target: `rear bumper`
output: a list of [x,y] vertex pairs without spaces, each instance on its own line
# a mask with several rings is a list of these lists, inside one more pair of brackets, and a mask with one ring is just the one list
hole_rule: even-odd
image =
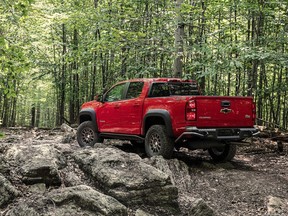
[[202,129],[195,127],[186,127],[186,130],[176,139],[176,143],[182,140],[186,140],[193,139],[193,137],[196,137],[204,139],[220,140],[235,141],[241,140],[250,137],[255,136],[260,133],[259,132],[255,127],[249,128],[200,128]]

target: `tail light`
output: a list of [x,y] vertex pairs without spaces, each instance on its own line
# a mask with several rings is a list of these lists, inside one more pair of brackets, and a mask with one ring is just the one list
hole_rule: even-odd
[[252,118],[255,123],[256,115],[256,105],[253,101],[252,106]]
[[191,121],[195,121],[196,119],[196,101],[194,100],[189,100],[186,105],[186,120]]

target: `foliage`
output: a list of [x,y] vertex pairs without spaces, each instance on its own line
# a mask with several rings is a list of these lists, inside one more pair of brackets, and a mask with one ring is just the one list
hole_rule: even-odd
[[0,131],[0,139],[5,137],[5,134],[4,133]]
[[[33,106],[37,115],[36,120],[37,126],[50,127],[62,123],[65,119],[71,123],[75,121],[81,103],[92,99],[95,94],[103,91],[119,80],[138,77],[166,77],[173,76],[173,61],[181,54],[183,66],[183,78],[197,79],[206,94],[217,95],[255,95],[259,118],[275,123],[287,128],[288,106],[287,102],[288,60],[287,48],[288,26],[287,2],[283,1],[272,2],[245,0],[177,1],[182,6],[176,7],[175,1],[161,1],[108,0],[78,1],[42,0],[38,1],[26,0],[3,1],[0,8],[0,117],[5,125],[29,125],[31,120],[31,110]],[[183,52],[178,53],[175,43],[175,29],[180,25],[184,26]]]

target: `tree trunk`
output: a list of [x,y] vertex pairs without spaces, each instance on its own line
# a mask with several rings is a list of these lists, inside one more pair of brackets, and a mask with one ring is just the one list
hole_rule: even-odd
[[177,28],[175,32],[175,44],[176,54],[176,58],[174,61],[174,77],[178,77],[181,78],[183,74],[182,75],[183,67],[183,48],[184,28],[184,24],[180,13],[180,9],[182,4],[184,0],[177,0],[176,5],[176,9],[178,13],[177,20]]
[[65,56],[67,51],[66,38],[66,29],[65,24],[62,24],[62,44],[63,42],[62,49],[62,60],[61,77],[60,94],[60,111],[59,109],[60,118],[58,123],[59,125],[63,123],[64,122],[65,114],[65,96],[66,78],[66,67]]
[[40,103],[38,102],[36,111],[35,122],[35,126],[38,127],[40,126],[40,112],[41,114],[40,109]]
[[[201,10],[202,8],[201,17],[201,27],[200,31],[199,40],[200,46],[202,46],[203,37],[205,33],[206,19],[205,15],[206,9],[205,1],[201,0]],[[202,75],[200,83],[200,88],[203,94],[205,94],[206,79],[204,75],[203,77]],[[203,66],[202,71],[205,71],[205,66]],[[202,54],[205,55],[205,54],[206,53]],[[206,41],[205,42],[206,44]]]
[[9,103],[9,99],[8,99],[7,95],[4,95],[3,111],[2,114],[2,126],[5,127],[9,126],[8,123],[8,112],[9,106],[8,108]]
[[31,126],[32,128],[35,127],[35,118],[36,110],[34,105],[33,103],[31,110]]

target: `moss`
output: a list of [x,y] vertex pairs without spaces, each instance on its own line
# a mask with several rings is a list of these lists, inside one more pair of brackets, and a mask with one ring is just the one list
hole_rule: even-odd
[[4,133],[0,131],[0,139],[5,137],[5,134]]

